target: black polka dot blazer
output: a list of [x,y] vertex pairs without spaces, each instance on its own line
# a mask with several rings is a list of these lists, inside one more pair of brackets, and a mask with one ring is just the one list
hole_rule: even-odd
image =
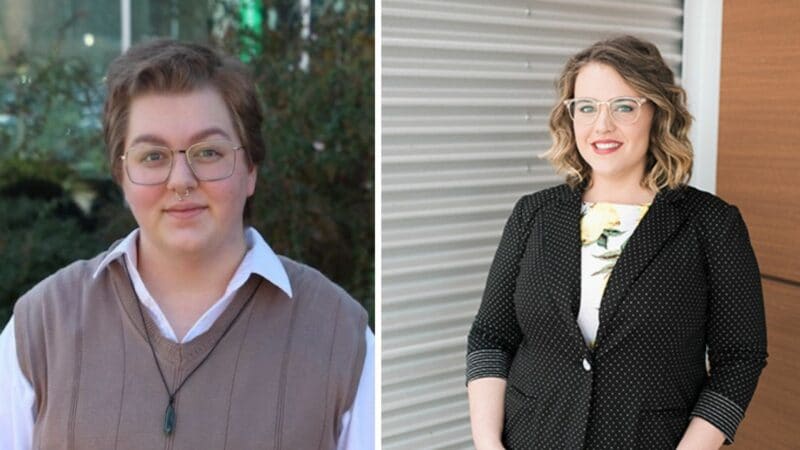
[[767,358],[765,322],[759,271],[745,225],[737,208],[712,195],[690,187],[660,191],[629,240],[610,277],[602,299],[596,349],[587,349],[576,321],[580,295],[581,259],[580,226],[581,190],[562,185],[521,198],[508,221],[488,277],[483,300],[468,337],[467,379],[494,377],[507,378],[503,440],[507,449],[675,449],[693,415],[703,417],[721,430],[730,443],[750,401]]

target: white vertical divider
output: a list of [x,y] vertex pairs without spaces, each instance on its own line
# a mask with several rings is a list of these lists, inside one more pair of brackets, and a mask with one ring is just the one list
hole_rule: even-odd
[[687,92],[689,109],[695,120],[689,135],[695,149],[694,170],[691,184],[700,189],[716,193],[717,152],[719,112],[723,0],[709,0],[699,1],[685,0],[684,7],[683,85]]

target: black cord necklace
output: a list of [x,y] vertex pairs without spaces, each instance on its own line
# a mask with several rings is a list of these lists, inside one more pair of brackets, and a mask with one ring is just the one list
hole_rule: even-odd
[[175,390],[171,393],[150,338],[140,301],[134,290],[134,295],[136,298],[136,303],[141,317],[146,339],[161,377],[162,382],[168,395],[168,404],[165,412],[163,424],[163,430],[168,436],[174,431],[176,423],[177,417],[174,404],[176,395],[189,378],[201,367],[211,354],[219,343],[225,337],[252,299],[257,291],[261,283],[260,277],[258,283],[243,305],[218,339],[214,343],[211,348],[202,359],[187,376],[183,379]]

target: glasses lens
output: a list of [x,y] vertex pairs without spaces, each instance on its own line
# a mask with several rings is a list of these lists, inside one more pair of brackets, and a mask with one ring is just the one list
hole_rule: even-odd
[[574,121],[584,124],[592,123],[596,117],[598,109],[598,105],[597,102],[590,99],[574,99],[569,105],[570,115]]
[[210,141],[196,144],[187,149],[186,154],[188,160],[198,180],[205,181],[212,181],[226,178],[232,175],[235,165],[235,152],[233,144],[227,141]]
[[631,124],[635,122],[640,114],[641,106],[637,100],[632,98],[623,97],[611,100],[610,102],[599,102],[590,98],[573,99],[567,105],[570,116],[576,123],[586,125],[593,124],[599,114],[599,110],[602,104],[607,104],[610,113],[615,122],[622,124]]
[[138,184],[159,184],[164,182],[168,178],[171,166],[172,152],[167,148],[155,146],[148,144],[141,144],[132,147],[128,150],[125,160],[125,164],[128,175],[131,181]]
[[624,98],[615,100],[610,103],[611,114],[617,123],[628,124],[633,123],[638,117],[640,106],[634,99]]

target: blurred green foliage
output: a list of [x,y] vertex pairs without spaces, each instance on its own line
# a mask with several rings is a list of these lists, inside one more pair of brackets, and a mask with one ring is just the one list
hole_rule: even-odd
[[[223,35],[208,38],[248,63],[255,74],[266,119],[263,131],[267,145],[267,158],[260,170],[250,223],[262,233],[275,251],[316,267],[347,290],[368,309],[374,329],[374,53],[373,2],[363,1],[313,2],[309,34],[304,28],[297,0],[256,1],[266,19],[257,30],[242,25],[236,2],[218,4],[222,12],[214,20],[232,23]],[[72,261],[93,256],[136,226],[108,172],[100,124],[103,97],[102,78],[86,61],[62,58],[56,53],[39,57],[17,55],[9,64],[14,69],[0,74],[0,259],[0,325],[9,319],[14,301],[30,287]],[[91,208],[85,211],[78,205],[90,198]]]

